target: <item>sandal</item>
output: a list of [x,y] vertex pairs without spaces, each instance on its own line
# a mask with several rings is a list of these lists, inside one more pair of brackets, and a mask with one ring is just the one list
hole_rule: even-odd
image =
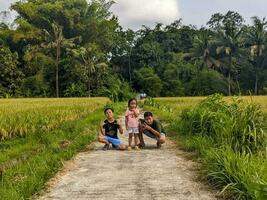
[[104,151],[108,150],[110,145],[109,144],[105,144],[103,148]]
[[139,143],[137,146],[141,149],[144,149],[145,147],[145,143],[143,144]]
[[157,148],[160,149],[161,147],[161,143],[159,142],[157,142]]

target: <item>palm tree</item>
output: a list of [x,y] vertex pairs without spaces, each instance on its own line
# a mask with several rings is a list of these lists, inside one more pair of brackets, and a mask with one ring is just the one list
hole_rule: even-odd
[[133,31],[129,29],[125,32],[125,44],[128,56],[128,67],[129,81],[131,86],[132,82],[132,73],[131,58],[132,50],[134,45],[135,39],[135,35],[134,31]]
[[217,42],[217,47],[216,51],[218,55],[220,55],[221,59],[220,60],[222,66],[226,68],[227,72],[228,80],[228,94],[230,97],[231,93],[231,84],[232,74],[235,69],[235,67],[234,63],[239,53],[239,48],[241,44],[241,34],[243,31],[243,24],[244,20],[242,16],[236,12],[232,11],[228,11],[225,15],[218,13],[214,14],[211,18],[207,24],[214,30],[216,31],[217,35],[217,39],[216,44]]
[[255,81],[254,92],[256,96],[258,93],[258,89],[259,73],[262,68],[266,62],[266,54],[264,54],[264,52],[266,45],[267,39],[266,30],[267,26],[267,22],[264,17],[262,20],[257,17],[252,17],[253,25],[248,28],[247,35],[247,42],[250,48],[250,54],[252,63],[254,67],[255,77]]
[[218,35],[219,36],[218,45],[216,52],[219,55],[223,55],[221,62],[224,67],[226,67],[228,76],[228,95],[231,96],[231,86],[232,74],[235,70],[234,61],[235,60],[234,56],[238,56],[238,50],[239,52],[241,34],[244,30],[242,29],[229,28],[224,30],[223,29],[219,30]]
[[77,37],[68,39],[64,38],[63,33],[63,27],[54,22],[54,23],[51,24],[51,31],[45,30],[44,29],[45,36],[45,40],[46,42],[41,45],[43,48],[54,49],[56,50],[56,64],[55,62],[56,68],[56,97],[59,97],[59,66],[61,55],[61,49],[64,48],[70,48],[75,46],[75,45],[74,41],[78,38]]
[[201,60],[201,68],[202,70],[205,66],[212,69],[216,69],[215,68],[220,66],[220,65],[219,61],[215,59],[212,55],[214,46],[213,34],[211,31],[204,28],[201,28],[197,34],[195,36],[193,42],[193,47],[188,55],[185,55],[197,60]]
[[91,80],[93,75],[97,70],[98,69],[102,69],[100,70],[105,71],[107,67],[107,65],[104,61],[104,55],[99,48],[95,43],[93,43],[85,45],[85,47],[81,47],[78,49],[76,49],[72,50],[72,51],[80,66],[82,71],[82,77],[87,83],[87,87],[88,95],[90,98],[91,92]]

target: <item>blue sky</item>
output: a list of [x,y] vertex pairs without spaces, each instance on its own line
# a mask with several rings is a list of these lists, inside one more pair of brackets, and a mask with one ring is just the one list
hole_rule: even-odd
[[[115,14],[118,15],[120,22],[124,28],[129,28],[136,29],[140,28],[142,24],[149,26],[153,26],[156,22],[160,22],[164,24],[169,24],[177,19],[182,18],[184,24],[191,24],[196,25],[199,27],[206,24],[206,22],[210,19],[211,15],[217,12],[225,13],[229,10],[237,11],[244,17],[247,23],[249,23],[251,17],[256,15],[260,17],[267,17],[267,0],[115,0],[116,2],[112,9]],[[0,11],[7,10],[11,3],[17,0],[0,0]]]

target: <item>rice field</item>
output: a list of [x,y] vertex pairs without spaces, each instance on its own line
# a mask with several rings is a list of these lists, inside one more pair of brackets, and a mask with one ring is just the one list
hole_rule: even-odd
[[39,132],[45,132],[50,131],[56,128],[64,122],[68,121],[72,121],[83,117],[89,114],[102,107],[110,101],[108,98],[83,98],[47,99],[4,99],[0,100],[0,140],[4,140],[16,137],[22,137]]
[[[154,100],[164,106],[169,107],[176,111],[182,111],[182,109],[192,106],[196,105],[198,103],[202,100],[206,98],[207,97],[162,97],[158,98],[155,98]],[[248,102],[253,102],[260,105],[261,107],[261,111],[265,113],[267,113],[267,96],[241,96],[243,97],[238,97]],[[225,97],[226,100],[229,100],[233,97]]]
[[85,150],[89,144],[95,141],[96,137],[95,132],[99,126],[99,124],[104,117],[103,108],[107,105],[112,106],[119,114],[124,108],[124,103],[110,104],[112,102],[107,98],[73,98],[55,99],[50,98],[38,99],[1,99],[0,102],[0,189],[0,200],[7,200],[28,199],[43,189],[47,181],[56,174],[58,170],[62,167],[65,160],[69,160],[79,152]]

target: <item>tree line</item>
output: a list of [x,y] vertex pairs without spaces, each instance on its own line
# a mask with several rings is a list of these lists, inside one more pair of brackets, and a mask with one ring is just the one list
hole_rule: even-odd
[[[216,92],[228,95],[267,94],[267,20],[255,16],[251,18],[251,24],[246,24],[242,16],[236,12],[230,11],[224,14],[216,13],[209,20],[206,27],[198,28],[192,25],[183,25],[182,20],[179,19],[168,25],[158,23],[152,28],[142,26],[140,30],[134,31],[130,29],[125,30],[119,23],[118,18],[109,10],[114,2],[105,0],[95,0],[88,2],[84,0],[30,0],[26,1],[18,1],[10,7],[19,14],[12,24],[2,20],[0,27],[0,97],[62,97],[107,96],[116,101],[127,99],[135,92],[144,92],[151,96],[187,96],[208,95]],[[2,18],[7,12],[2,12]]]

